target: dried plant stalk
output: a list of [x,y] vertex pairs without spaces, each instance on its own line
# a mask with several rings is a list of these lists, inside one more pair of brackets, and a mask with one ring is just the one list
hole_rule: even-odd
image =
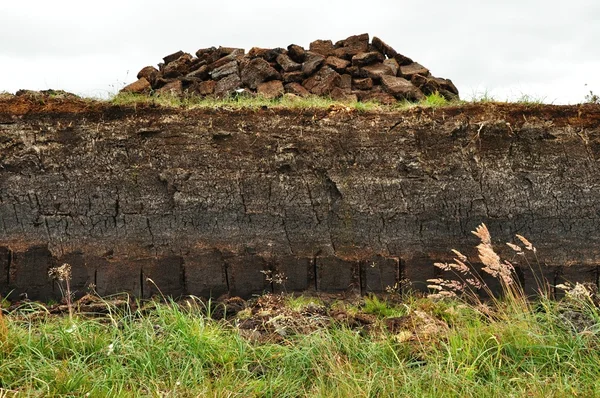
[[64,294],[68,309],[69,313],[69,319],[71,323],[73,319],[72,296],[70,287],[71,273],[71,265],[65,262],[62,266],[50,268],[48,272],[48,275],[59,282],[65,282],[66,288],[66,293]]

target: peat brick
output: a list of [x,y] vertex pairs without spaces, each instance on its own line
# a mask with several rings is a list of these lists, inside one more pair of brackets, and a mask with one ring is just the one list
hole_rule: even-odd
[[352,65],[361,67],[373,64],[377,62],[384,62],[384,57],[381,53],[377,52],[366,52],[357,54],[352,57]]
[[256,89],[260,83],[270,80],[280,79],[281,77],[279,73],[265,60],[261,58],[254,58],[242,69],[241,76],[241,82],[243,85],[252,89]]
[[400,67],[400,76],[404,77],[408,79],[417,74],[424,76],[429,76],[430,74],[428,69],[421,65],[415,62],[414,62],[409,65],[405,65]]
[[140,79],[144,78],[152,85],[160,75],[160,74],[159,70],[152,66],[146,66],[139,71],[136,78]]
[[122,88],[120,92],[140,94],[145,94],[150,93],[152,88],[148,80],[144,76],[136,81]]
[[306,51],[303,47],[302,47],[298,45],[292,44],[288,46],[288,56],[294,61],[298,63],[302,63],[305,61]]
[[234,74],[239,74],[238,67],[238,61],[234,60],[221,66],[215,69],[210,72],[210,76],[215,80],[219,80],[229,75]]
[[350,64],[350,62],[346,60],[332,56],[330,56],[325,59],[325,64],[329,66],[333,69],[339,73],[343,73],[343,72]]
[[302,68],[301,64],[294,61],[287,55],[285,54],[279,54],[277,58],[276,59],[277,63],[280,65],[284,72],[289,72],[298,71]]
[[315,74],[303,82],[303,86],[309,91],[313,94],[322,96],[323,95],[329,95],[335,86],[336,87],[338,85],[341,79],[340,75],[328,66],[324,66]]
[[164,57],[163,58],[164,64],[167,65],[171,62],[176,60],[185,54],[185,53],[181,50],[166,56]]
[[214,94],[218,97],[225,97],[233,93],[236,89],[241,88],[242,82],[237,74],[232,74],[220,80],[216,83],[215,88]]
[[380,256],[376,256],[371,259],[361,262],[361,291],[365,293],[370,292],[376,292],[378,293],[385,292],[388,287],[393,288],[400,280],[400,274],[399,259],[395,258],[388,258]]
[[319,54],[310,52],[306,52],[305,61],[302,65],[302,71],[305,76],[309,76],[313,74],[324,62],[325,58]]
[[301,97],[305,97],[310,95],[310,92],[299,83],[295,82],[287,83],[284,87],[285,92],[288,93],[296,95]]
[[373,47],[378,51],[383,54],[387,57],[392,59],[398,54],[397,51],[390,46],[384,42],[379,38],[375,36],[374,35],[372,42]]
[[225,259],[227,270],[229,293],[232,296],[239,296],[243,298],[248,298],[254,294],[261,294],[272,290],[270,282],[266,281],[265,274],[260,271],[269,271],[270,267],[266,260],[260,256],[248,254],[246,255],[237,255]]
[[360,68],[367,73],[366,75],[374,80],[379,81],[383,75],[391,76],[395,76],[392,70],[388,65],[381,63],[376,63],[371,65]]
[[183,92],[183,85],[181,80],[175,80],[166,84],[156,91],[156,94],[161,95],[181,96]]
[[373,80],[370,78],[363,78],[361,79],[352,79],[352,87],[353,89],[362,90],[370,90],[373,86]]
[[381,82],[383,87],[386,92],[398,99],[417,100],[424,98],[424,94],[416,87],[409,81],[403,78],[399,77],[383,75],[381,78]]
[[311,42],[309,46],[309,50],[314,53],[316,53],[326,57],[333,54],[335,49],[333,44],[331,40],[316,40]]
[[299,83],[303,81],[305,77],[303,72],[301,71],[296,71],[294,72],[284,73],[282,74],[282,78],[285,83],[297,82]]
[[257,93],[262,96],[266,98],[271,99],[278,98],[284,94],[284,90],[283,83],[279,80],[272,80],[264,83],[260,83],[257,88]]

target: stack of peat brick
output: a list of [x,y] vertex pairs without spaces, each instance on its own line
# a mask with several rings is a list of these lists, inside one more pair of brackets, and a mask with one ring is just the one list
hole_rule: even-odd
[[153,95],[171,95],[180,97],[201,96],[225,97],[235,94],[261,95],[267,98],[275,98],[285,95],[302,97],[312,95],[327,97],[342,101],[377,101],[384,104],[391,104],[399,100],[417,101],[430,94],[437,92],[449,100],[458,99],[458,91],[451,80],[432,76],[427,68],[400,54],[376,36],[370,43],[368,34],[361,34],[333,43],[329,40],[317,40],[311,43],[308,50],[293,44],[286,48],[265,49],[254,47],[246,54],[244,49],[224,47],[199,49],[195,56],[179,51],[163,58],[164,62],[159,64],[157,69],[152,66],[144,67],[137,75],[137,81],[125,87],[120,91]]

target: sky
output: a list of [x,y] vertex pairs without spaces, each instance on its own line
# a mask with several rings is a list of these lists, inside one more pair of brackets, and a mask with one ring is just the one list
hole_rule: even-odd
[[368,33],[377,36],[403,54],[429,68],[433,75],[452,79],[464,99],[486,96],[501,100],[527,99],[557,104],[581,103],[590,90],[600,94],[600,0],[454,0],[404,1],[400,0],[340,1],[311,0],[293,1],[240,1],[118,0],[89,1],[75,0],[1,0],[0,8],[0,91],[62,89],[82,96],[106,98],[118,92],[123,86],[136,80],[137,72],[146,65],[157,65],[165,55],[181,50],[193,54],[200,48],[224,46],[249,49],[253,47],[285,47],[293,43],[307,48],[311,41],[318,39],[340,40],[354,34]]

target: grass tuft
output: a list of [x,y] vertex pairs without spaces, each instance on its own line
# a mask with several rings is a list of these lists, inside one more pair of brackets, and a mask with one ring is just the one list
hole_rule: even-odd
[[[452,102],[447,100],[447,99],[437,92],[427,96],[421,101],[419,103],[420,106],[429,107],[440,107],[447,106]],[[459,101],[454,101],[457,102]]]
[[367,297],[366,296],[364,306],[361,310],[365,313],[370,314],[377,316],[381,318],[394,317],[400,317],[406,315],[406,309],[403,307],[398,307],[391,305],[387,302],[378,298],[376,295],[371,295]]
[[542,105],[548,103],[546,97],[532,96],[534,95],[525,94],[521,94],[514,102],[521,104],[530,105]]

